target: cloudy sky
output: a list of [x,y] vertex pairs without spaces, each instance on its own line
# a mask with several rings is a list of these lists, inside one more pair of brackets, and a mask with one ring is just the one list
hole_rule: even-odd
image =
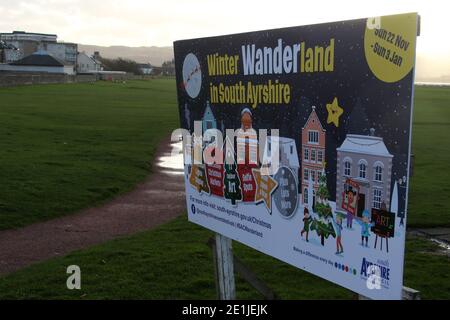
[[[422,18],[421,35],[418,42],[418,52],[420,57],[434,63],[442,63],[446,66],[450,66],[450,41],[447,41],[450,29],[448,19],[450,6],[443,0],[408,0],[344,1],[304,0],[300,1],[266,0],[253,1],[233,0],[218,1],[210,0],[191,0],[187,1],[177,0],[108,0],[104,1],[86,0],[0,0],[0,32],[19,30],[48,33],[57,33],[60,40],[86,44],[105,45],[148,46],[170,46],[174,40],[274,28],[308,24],[407,12],[419,12]],[[442,69],[442,65],[435,65],[436,69]]]

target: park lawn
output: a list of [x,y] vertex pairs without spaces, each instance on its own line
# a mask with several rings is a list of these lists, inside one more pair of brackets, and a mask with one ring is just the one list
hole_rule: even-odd
[[[151,172],[152,155],[160,139],[179,125],[174,80],[161,78],[148,81],[130,81],[126,83],[98,82],[94,84],[69,84],[28,86],[0,89],[0,151],[0,179],[2,186],[0,193],[0,230],[19,227],[71,213],[103,202],[131,189]],[[450,143],[446,140],[450,133],[450,88],[426,87],[417,87],[413,131],[413,151],[415,155],[415,164],[411,187],[408,225],[413,227],[450,226],[450,205],[447,194],[450,190],[450,184],[445,177],[450,170]]]
[[[99,82],[92,84],[71,84],[28,86],[0,89],[0,146],[2,153],[0,159],[2,188],[0,195],[0,230],[19,227],[71,213],[87,207],[101,203],[131,189],[151,172],[152,157],[159,140],[179,125],[174,80],[165,78],[148,81],[129,81],[125,83]],[[450,88],[426,87],[417,87],[413,131],[413,151],[415,155],[414,175],[411,186],[408,224],[415,227],[450,226],[450,206],[447,195],[450,190],[450,184],[444,177],[450,168],[450,143],[446,140],[450,132]]]
[[[206,243],[212,233],[188,222],[184,216],[154,230],[113,241],[32,266],[0,279],[0,299],[216,299],[214,273],[211,250]],[[282,299],[354,299],[354,293],[240,244],[234,242],[234,252]],[[408,239],[407,244],[405,270],[405,285],[421,291],[422,299],[450,299],[450,277],[448,273],[448,257],[436,255],[437,247],[432,243],[417,239]],[[81,269],[81,290],[70,291],[66,287],[66,268],[71,265],[78,265]],[[262,299],[261,295],[238,276],[237,281],[237,299]]]
[[413,142],[412,151],[415,155],[414,175],[411,180],[411,185],[409,197],[409,209],[408,226],[413,227],[428,227],[445,226],[450,227],[450,203],[449,199],[450,189],[450,104],[450,87],[426,87],[416,86],[413,128]]
[[0,230],[18,227],[72,213],[102,202],[131,189],[151,172],[151,162],[155,149],[162,138],[168,135],[179,124],[174,79],[158,79],[149,81],[129,81],[125,83],[99,82],[92,84],[65,84],[26,86],[0,89],[0,179],[1,183],[0,200]]

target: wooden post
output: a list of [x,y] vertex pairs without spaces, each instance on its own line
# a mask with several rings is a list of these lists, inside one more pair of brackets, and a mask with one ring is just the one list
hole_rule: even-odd
[[218,291],[218,299],[223,300],[233,300],[236,298],[235,293],[235,285],[234,268],[232,248],[232,240],[220,234],[215,234],[215,244],[213,248],[213,252],[215,268],[216,280],[216,287]]
[[[402,300],[421,300],[420,293],[419,291],[407,287],[403,287],[402,294]],[[362,295],[358,295],[358,300],[371,300],[371,299]]]
[[[277,295],[261,280],[257,276],[236,256],[232,252],[232,256],[234,268],[245,281],[246,281],[262,295],[263,295],[265,299],[272,300],[277,299]],[[219,285],[220,281],[218,271],[220,269],[218,265],[217,252],[217,247],[216,238],[211,237],[208,241],[208,246],[210,246],[213,252],[214,261],[215,269],[215,275],[217,292],[219,299],[221,296],[221,291]],[[234,284],[230,287],[234,288]]]

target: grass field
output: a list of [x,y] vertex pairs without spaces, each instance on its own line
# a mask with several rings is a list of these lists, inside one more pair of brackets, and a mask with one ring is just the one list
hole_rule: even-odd
[[[178,124],[173,80],[162,79],[148,82],[108,83],[40,86],[0,89],[0,133],[4,139],[0,141],[3,155],[0,159],[2,185],[0,201],[0,229],[15,227],[73,212],[77,210],[103,201],[129,189],[148,174],[154,149],[160,138]],[[113,241],[30,267],[0,279],[0,299],[31,298],[67,298],[74,299],[135,298],[139,299],[158,298],[215,298],[211,252],[205,244],[211,233],[191,224],[183,217],[152,231]],[[446,139],[450,132],[450,89],[418,87],[416,91],[413,149],[415,156],[415,174],[412,180],[408,224],[412,226],[450,226],[449,184],[446,175],[450,168],[450,144]],[[235,252],[243,260],[284,299],[315,298],[351,298],[353,293],[236,243]],[[416,239],[408,239],[405,272],[405,285],[421,290],[424,298],[450,299],[450,281],[448,273],[448,258],[434,254],[437,249],[433,244]],[[82,270],[82,291],[73,292],[66,289],[66,267],[72,264],[78,264]],[[238,298],[259,298],[259,294],[238,278]]]
[[[121,239],[39,264],[0,279],[0,299],[177,299],[215,299],[215,284],[211,250],[206,244],[211,232],[187,222],[185,217],[181,217],[153,231],[142,233],[125,239]],[[354,297],[354,293],[239,244],[234,242],[234,252],[263,280],[269,285],[281,299],[350,299]],[[405,285],[420,290],[424,299],[450,299],[450,276],[448,272],[448,258],[432,254],[437,249],[433,244],[415,239],[409,239],[407,245],[405,272]],[[69,291],[66,287],[66,267],[74,264],[81,267],[81,290]],[[237,299],[261,299],[262,296],[241,279],[237,278]]]
[[449,199],[450,187],[449,175],[450,171],[450,120],[450,87],[445,88],[435,87],[417,87],[416,92],[413,128],[413,144],[412,149],[415,156],[414,176],[411,180],[408,226],[450,226],[450,203]]
[[[1,155],[0,160],[2,187],[0,193],[0,229],[14,228],[63,215],[100,203],[130,189],[150,172],[152,155],[159,140],[178,125],[175,91],[175,82],[171,79],[160,79],[151,81],[133,81],[125,83],[112,83],[49,85],[6,88],[0,88],[0,144]],[[417,87],[413,132],[413,151],[415,155],[415,168],[410,195],[409,226],[450,226],[450,204],[448,200],[450,185],[445,177],[450,170],[450,143],[446,140],[450,133],[450,88]]]
[[97,204],[131,188],[148,175],[153,153],[160,140],[178,126],[174,80],[161,79],[156,81],[136,81],[123,83],[69,84],[32,86],[9,88],[0,88],[0,180],[2,184],[0,192],[0,229],[14,228],[63,215]]

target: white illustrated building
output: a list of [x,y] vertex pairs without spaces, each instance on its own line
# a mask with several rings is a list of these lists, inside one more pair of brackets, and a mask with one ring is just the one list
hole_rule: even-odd
[[[282,137],[275,137],[269,136],[266,140],[264,151],[263,160],[264,165],[275,165],[278,160],[279,167],[284,166],[290,168],[295,176],[296,180],[298,180],[298,174],[300,166],[298,156],[295,140],[290,138]],[[278,148],[278,156],[277,154],[277,150]]]
[[374,136],[374,129],[371,129],[371,136],[349,134],[341,146],[337,150],[336,210],[345,211],[341,207],[344,196],[344,186],[349,178],[359,186],[359,195],[357,201],[357,216],[361,217],[364,210],[366,210],[370,213],[372,208],[379,209],[383,207],[390,208],[392,164],[393,156],[388,150],[382,138]]

